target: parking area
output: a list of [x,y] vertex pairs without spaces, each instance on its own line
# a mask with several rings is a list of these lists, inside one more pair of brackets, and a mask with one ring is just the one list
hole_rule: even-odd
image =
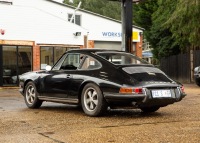
[[121,109],[109,110],[105,116],[101,117],[89,117],[85,115],[81,109],[71,105],[60,104],[47,102],[43,103],[42,107],[38,109],[28,109],[25,104],[22,95],[19,93],[17,88],[0,88],[0,143],[75,143],[97,143],[120,143],[125,142],[136,143],[140,142],[157,143],[200,143],[200,88],[194,84],[184,84],[187,95],[182,101],[159,109],[157,112],[149,114],[143,114],[140,110],[126,109]]

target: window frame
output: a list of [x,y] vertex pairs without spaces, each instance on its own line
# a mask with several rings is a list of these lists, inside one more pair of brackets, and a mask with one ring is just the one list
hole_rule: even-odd
[[[85,55],[85,56],[82,62],[79,67],[79,70],[97,70],[102,68],[102,65],[100,61],[93,57],[88,55]],[[90,69],[83,69],[82,67],[87,59],[87,58],[91,58],[95,60],[97,63],[98,61],[98,63],[100,66],[96,68]]]
[[[134,55],[129,53],[119,52],[96,52],[96,56],[97,55],[109,62],[113,64],[118,66],[123,65],[150,65],[148,62]],[[124,57],[128,56],[133,59],[140,62],[141,63],[132,63],[126,64],[128,63],[124,64],[118,64],[112,61],[113,59],[110,61],[111,60],[104,57],[103,58],[104,53],[106,56],[106,54],[113,58],[113,56],[118,55],[122,57],[123,55]]]
[[[75,14],[75,16],[72,21],[72,23],[76,24],[77,25],[81,26],[82,24],[82,15],[80,14]],[[73,13],[69,13],[67,14],[68,18],[69,23],[70,22],[72,15],[73,17]],[[77,24],[76,21],[76,17],[79,16],[81,17],[79,19],[80,23],[81,24]],[[75,23],[74,23],[74,19],[75,19]],[[71,14],[71,17],[70,16]]]
[[[79,70],[79,68],[82,64],[84,60],[85,56],[85,54],[79,53],[65,53],[65,55],[64,53],[62,57],[61,55],[61,57],[55,64],[52,68],[52,71],[61,70],[65,70],[63,71],[67,70],[71,70],[69,71],[74,70]],[[61,69],[61,65],[62,66],[64,62],[67,58],[69,55],[79,55],[79,66],[78,64],[77,69]],[[60,66],[56,68],[56,69],[54,68],[58,65]],[[81,57],[83,58],[80,58]]]

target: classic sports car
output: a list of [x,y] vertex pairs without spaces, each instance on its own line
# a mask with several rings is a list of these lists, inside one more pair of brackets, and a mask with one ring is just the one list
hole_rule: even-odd
[[194,76],[195,82],[199,87],[200,85],[200,66],[199,66],[195,68],[194,71]]
[[112,108],[121,107],[130,107],[139,108],[144,112],[155,112],[161,107],[166,106],[175,102],[181,101],[185,95],[183,86],[169,78],[167,75],[157,68],[131,54],[120,51],[89,49],[85,49],[83,50],[71,50],[63,54],[62,56],[53,67],[47,66],[45,71],[37,71],[26,73],[20,76],[20,91],[24,97],[26,105],[30,108],[39,108],[43,101],[49,101],[62,103],[75,104],[81,106],[86,115],[93,116],[98,116],[104,113],[108,107]]

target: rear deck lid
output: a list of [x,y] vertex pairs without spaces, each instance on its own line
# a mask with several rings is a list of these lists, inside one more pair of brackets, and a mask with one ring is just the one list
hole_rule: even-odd
[[173,82],[164,72],[159,69],[155,67],[138,66],[128,66],[126,67],[122,67],[122,70],[129,74],[133,78],[139,82]]

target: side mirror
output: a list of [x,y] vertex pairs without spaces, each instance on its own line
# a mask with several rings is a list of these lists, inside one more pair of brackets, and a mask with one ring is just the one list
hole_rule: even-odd
[[45,69],[47,70],[45,71],[50,71],[52,67],[49,65],[47,65]]

